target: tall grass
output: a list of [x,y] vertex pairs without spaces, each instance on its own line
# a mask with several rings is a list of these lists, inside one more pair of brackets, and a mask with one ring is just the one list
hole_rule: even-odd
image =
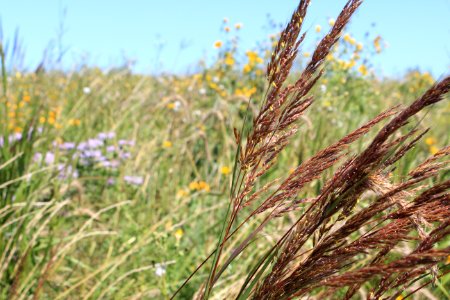
[[[226,297],[240,299],[288,299],[314,295],[320,298],[351,298],[365,285],[371,282],[367,299],[394,299],[402,294],[403,290],[413,285],[422,284],[407,296],[447,273],[443,263],[450,254],[450,248],[442,244],[448,236],[450,223],[450,180],[436,180],[448,167],[449,146],[443,148],[399,178],[391,175],[397,164],[429,130],[419,129],[418,124],[407,126],[420,111],[444,99],[450,88],[450,77],[445,78],[431,86],[423,95],[406,107],[394,106],[310,157],[302,160],[290,174],[268,181],[263,179],[277,164],[277,159],[298,131],[301,118],[315,101],[310,92],[323,73],[323,64],[333,45],[338,41],[345,26],[362,1],[350,0],[343,9],[332,28],[318,44],[304,70],[292,84],[287,79],[305,34],[300,34],[310,1],[302,0],[280,37],[267,68],[267,88],[258,113],[249,119],[250,129],[234,130],[237,149],[229,205],[215,249],[191,276],[210,260],[209,277],[200,288],[197,296],[200,300],[212,298],[213,289],[228,268],[246,254],[253,257],[253,265]],[[252,246],[270,224],[284,217],[291,217],[293,221],[284,231],[275,234],[274,241],[263,248]],[[360,153],[352,153],[348,146],[364,138],[378,123],[387,122]],[[304,187],[320,179],[320,188],[313,194],[306,192]],[[253,218],[252,230],[240,236],[241,228],[251,225]],[[408,243],[408,250],[398,250],[403,243]],[[333,172],[327,172],[332,166],[338,166]]]

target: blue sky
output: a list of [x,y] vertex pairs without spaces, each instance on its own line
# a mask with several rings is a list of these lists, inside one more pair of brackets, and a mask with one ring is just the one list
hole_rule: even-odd
[[[140,72],[156,72],[162,70],[172,72],[186,72],[201,58],[214,56],[217,51],[212,46],[215,40],[224,39],[224,34],[220,29],[224,17],[229,18],[231,26],[238,22],[244,24],[239,34],[243,49],[251,49],[259,41],[264,41],[271,32],[268,28],[268,13],[272,20],[283,23],[287,21],[298,2],[294,0],[229,0],[225,1],[203,0],[130,0],[126,1],[110,0],[79,0],[75,1],[59,0],[0,0],[0,14],[4,40],[11,40],[17,27],[25,47],[27,67],[33,68],[37,65],[50,41],[57,39],[61,19],[65,29],[61,42],[68,50],[63,59],[63,64],[67,69],[82,61],[104,67],[118,66],[124,61],[123,56],[137,60],[136,70]],[[384,75],[399,76],[407,69],[419,68],[423,71],[431,71],[436,77],[450,72],[450,0],[366,0],[353,19],[347,31],[353,34],[357,40],[364,41],[364,35],[368,30],[374,35],[379,34],[390,46],[374,60],[375,65]],[[313,27],[320,23],[326,29],[329,17],[336,17],[346,1],[342,0],[313,0],[304,27],[309,30],[310,39],[305,42],[306,50],[317,37]],[[63,19],[62,12],[65,8],[66,14]]]

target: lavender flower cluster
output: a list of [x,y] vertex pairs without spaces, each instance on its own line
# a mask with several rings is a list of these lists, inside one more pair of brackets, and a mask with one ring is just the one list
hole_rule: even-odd
[[[136,143],[132,140],[119,139],[116,144],[116,136],[115,132],[102,132],[95,137],[81,142],[77,144],[73,142],[66,142],[59,144],[54,141],[53,145],[56,151],[52,152],[48,152],[44,155],[37,153],[35,155],[35,161],[39,161],[46,165],[52,165],[56,163],[56,167],[60,179],[75,178],[79,177],[81,172],[85,173],[94,170],[100,170],[109,175],[107,182],[108,185],[113,185],[115,180],[113,175],[124,162],[131,158],[130,148]],[[143,182],[143,178],[139,176],[123,176],[124,182],[133,185],[141,185]],[[77,162],[76,167],[62,163],[55,162],[68,157],[73,157]]]

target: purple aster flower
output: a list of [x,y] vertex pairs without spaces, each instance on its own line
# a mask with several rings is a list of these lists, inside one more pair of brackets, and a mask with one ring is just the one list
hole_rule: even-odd
[[116,148],[114,145],[111,145],[106,147],[106,151],[110,153],[115,152]]
[[47,152],[45,155],[45,156],[44,160],[47,165],[49,165],[53,163],[55,159],[55,155],[51,152]]
[[122,146],[133,146],[135,145],[135,141],[133,140],[124,140],[122,139],[118,141],[118,144]]
[[103,141],[99,139],[95,139],[96,138],[92,139],[89,139],[87,142],[87,146],[92,149],[93,149],[103,146]]
[[107,157],[106,157],[102,155],[98,156],[96,156],[95,159],[96,161],[101,162],[107,161]]
[[86,150],[82,152],[81,155],[82,158],[93,158],[97,159],[103,156],[101,151],[99,150]]
[[114,160],[110,161],[106,160],[101,162],[101,165],[106,168],[112,168],[114,169],[118,167],[120,163],[118,162],[120,161]]
[[77,147],[77,149],[82,151],[87,149],[88,148],[88,144],[85,142],[81,142]]
[[78,171],[73,169],[74,168],[70,165],[66,166],[65,164],[58,164],[57,167],[58,173],[58,177],[61,179],[76,178],[79,176]]
[[97,137],[99,138],[97,139],[104,140],[113,139],[115,136],[115,132],[111,132],[113,131],[109,132],[105,132],[99,133]]
[[71,150],[75,148],[75,143],[71,142],[66,142],[62,144],[58,147],[62,150]]
[[103,161],[102,160],[101,165],[106,168],[107,168],[111,166],[111,162],[107,160]]
[[8,139],[10,143],[21,140],[22,138],[22,134],[20,133],[15,133],[13,134],[8,137]]
[[131,157],[131,153],[127,152],[123,152],[119,154],[119,156],[120,158],[125,160],[130,158]]
[[40,152],[36,152],[33,157],[33,161],[35,162],[39,162],[41,161],[43,156],[42,155]]
[[126,182],[133,185],[142,185],[144,180],[143,181],[143,177],[139,176],[124,176],[123,178],[125,182]]

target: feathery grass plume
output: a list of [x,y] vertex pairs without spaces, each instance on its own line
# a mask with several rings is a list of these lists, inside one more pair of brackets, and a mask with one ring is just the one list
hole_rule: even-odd
[[[426,107],[442,100],[450,88],[450,77],[445,78],[430,88],[422,96],[404,109],[397,106],[383,112],[359,128],[304,161],[288,176],[264,184],[259,189],[256,184],[276,163],[276,159],[298,129],[299,119],[313,103],[313,97],[309,93],[322,74],[322,66],[325,58],[339,38],[343,29],[362,2],[358,0],[348,1],[330,31],[318,44],[310,61],[294,83],[285,84],[304,34],[300,35],[303,21],[310,1],[302,0],[280,37],[267,68],[268,88],[259,111],[253,119],[249,134],[235,130],[237,150],[228,210],[216,248],[187,279],[173,297],[209,259],[213,258],[209,276],[197,294],[199,299],[209,299],[214,286],[230,264],[244,252],[251,252],[256,264],[249,272],[238,293],[234,291],[229,296],[238,299],[287,299],[304,296],[311,293],[330,296],[335,292],[348,300],[368,281],[378,280],[370,294],[370,300],[385,295],[392,297],[427,274],[438,277],[436,266],[450,253],[450,248],[434,249],[448,234],[448,220],[450,216],[449,183],[445,181],[427,188],[427,182],[436,181],[441,171],[448,167],[449,147],[444,148],[418,166],[399,182],[391,174],[396,164],[428,131],[414,128],[400,134],[396,134],[415,115]],[[250,245],[271,221],[278,217],[283,217],[288,214],[298,215],[296,220],[265,253],[250,250]],[[359,154],[351,154],[349,146],[366,135],[372,128],[388,118],[392,118],[375,136],[371,143]],[[323,187],[313,198],[297,199],[307,184],[324,177]],[[257,224],[240,238],[236,235],[251,220]],[[324,172],[339,164],[330,177]],[[406,245],[409,251],[399,251],[400,245]],[[328,292],[321,287],[329,287]]]
[[[434,176],[446,166],[445,162],[435,163],[436,158],[429,158],[417,168],[425,171],[420,174],[416,171],[411,172],[418,175],[398,185],[390,184],[388,176],[380,176],[386,167],[388,161],[394,162],[410,145],[393,152],[401,138],[388,143],[388,139],[394,132],[405,124],[409,118],[425,107],[440,100],[448,92],[450,85],[450,78],[447,77],[427,91],[423,96],[401,111],[386,125],[380,131],[369,146],[359,155],[348,159],[328,182],[313,203],[277,245],[277,258],[269,274],[259,288],[255,298],[263,297],[269,299],[303,295],[318,287],[325,285],[326,278],[346,270],[353,265],[359,265],[353,261],[357,255],[373,252],[368,250],[380,250],[382,254],[375,260],[377,261],[391,253],[395,245],[406,239],[415,228],[420,239],[425,240],[429,237],[421,226],[426,225],[430,227],[432,222],[443,222],[450,217],[449,195],[443,193],[449,189],[448,183],[439,184],[428,190],[412,201],[415,205],[410,205],[408,199],[415,193],[407,189],[428,178]],[[374,239],[371,244],[364,240],[364,236],[375,234],[371,231],[382,223],[390,221],[385,229],[401,225],[395,223],[400,222],[404,225],[393,232],[399,233],[405,230],[404,235],[392,234],[385,234]],[[355,213],[356,204],[368,189],[382,195],[368,207]],[[368,231],[362,236],[356,252],[349,252],[346,248],[350,235],[362,229]],[[397,214],[382,218],[377,215],[397,204]],[[303,256],[298,254],[312,238],[312,245]],[[443,157],[447,152],[443,148],[434,157]],[[419,258],[416,264],[410,268],[419,268],[422,264]],[[411,283],[417,276],[407,277],[407,283]],[[353,286],[349,298],[357,289]],[[432,261],[429,265],[435,265],[436,261]],[[364,227],[374,225],[373,229]],[[386,288],[381,294],[390,290]],[[447,248],[443,252],[449,254]],[[348,286],[342,283],[340,287]]]
[[[274,164],[275,159],[288,143],[291,136],[295,134],[298,128],[296,123],[305,111],[313,102],[313,97],[305,97],[322,74],[319,70],[325,58],[329,53],[332,47],[338,40],[342,30],[349,20],[351,15],[362,1],[351,1],[345,6],[336,23],[328,34],[323,38],[301,76],[294,84],[284,85],[298,51],[299,46],[305,35],[299,36],[310,0],[302,0],[282,34],[273,54],[267,70],[269,87],[259,113],[253,120],[252,130],[247,136],[245,146],[241,146],[241,136],[237,134],[239,162],[238,169],[234,174],[230,205],[232,209],[227,216],[226,224],[219,239],[219,245],[215,255],[212,269],[205,290],[206,299],[216,279],[216,272],[223,248],[223,240],[229,237],[230,231],[238,213],[244,206],[244,198],[248,196],[252,198],[251,194],[257,195],[263,192],[267,187],[259,191],[253,191],[256,180],[268,171]],[[245,241],[230,257],[225,263],[220,272],[247,246]],[[261,230],[266,222],[262,222]],[[247,218],[252,217],[251,213]]]

